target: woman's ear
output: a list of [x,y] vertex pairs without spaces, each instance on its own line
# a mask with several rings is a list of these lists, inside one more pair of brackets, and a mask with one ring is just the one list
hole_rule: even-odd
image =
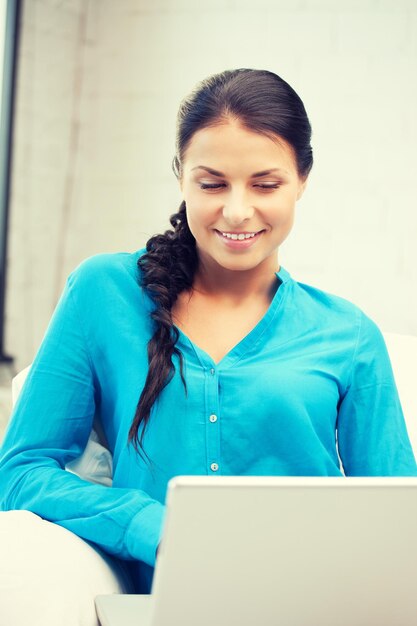
[[304,177],[306,178],[300,178],[299,188],[298,191],[296,200],[298,201],[302,196],[306,187],[307,183],[308,177]]

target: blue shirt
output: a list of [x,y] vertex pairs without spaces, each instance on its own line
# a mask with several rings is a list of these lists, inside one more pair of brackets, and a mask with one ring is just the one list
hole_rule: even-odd
[[[218,364],[180,331],[178,346],[184,356],[187,396],[180,378],[178,361],[175,356],[176,374],[155,403],[143,444],[152,463],[145,462],[126,441],[147,372],[147,344],[154,331],[149,314],[155,306],[139,285],[140,273],[137,263],[143,249],[132,253],[100,254],[86,259],[70,274],[13,412],[0,454],[0,507],[4,509],[28,509],[63,526],[110,553],[134,562],[137,590],[147,593],[162,531],[167,481],[180,474],[328,476],[343,476],[338,451],[347,476],[417,476],[417,467],[409,440],[387,350],[380,329],[359,308],[344,299],[295,281],[282,266],[277,274],[280,284],[264,317]],[[100,420],[113,455],[113,487],[93,484],[63,469],[85,449],[95,416]]]

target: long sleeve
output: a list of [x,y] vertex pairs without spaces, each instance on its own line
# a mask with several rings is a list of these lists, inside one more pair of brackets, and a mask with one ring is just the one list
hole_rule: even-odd
[[0,453],[0,510],[27,509],[72,531],[110,553],[126,559],[138,559],[153,566],[157,546],[160,539],[165,506],[140,489],[111,487],[90,483],[65,470],[65,465],[82,453],[90,434],[99,396],[95,371],[83,332],[82,313],[76,306],[73,291],[77,287],[78,268],[69,277],[14,409]]
[[356,346],[351,367],[349,383],[340,403],[337,422],[339,452],[346,475],[359,476],[417,476],[417,467],[407,430],[389,356],[383,336],[377,325],[363,313],[361,313]]

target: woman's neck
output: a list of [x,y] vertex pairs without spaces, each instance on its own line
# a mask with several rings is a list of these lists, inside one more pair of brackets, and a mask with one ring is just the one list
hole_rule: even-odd
[[230,270],[219,266],[215,267],[208,267],[201,262],[196,273],[193,285],[193,290],[214,300],[239,304],[246,300],[254,298],[271,301],[278,287],[278,280],[275,274],[279,269],[278,260],[273,267],[270,263],[268,267],[257,267],[250,270]]

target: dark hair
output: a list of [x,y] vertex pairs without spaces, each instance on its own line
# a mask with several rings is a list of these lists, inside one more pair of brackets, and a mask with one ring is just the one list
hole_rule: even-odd
[[[172,164],[172,168],[177,178],[181,178],[184,155],[194,134],[199,130],[235,119],[248,129],[272,138],[281,137],[292,146],[299,175],[306,178],[312,167],[311,127],[302,100],[288,83],[271,71],[241,68],[212,75],[200,82],[180,104],[177,119],[176,152]],[[171,310],[179,294],[185,290],[191,290],[198,262],[195,240],[188,226],[185,201],[182,201],[178,211],[170,217],[171,229],[150,238],[146,245],[146,253],[137,261],[141,272],[141,284],[156,305],[151,315],[156,329],[148,344],[148,373],[129,432],[129,441],[133,441],[136,451],[144,452],[143,439],[152,408],[160,393],[175,374],[174,355],[179,359],[180,373],[186,391],[182,354],[176,346],[179,331],[173,324]]]

